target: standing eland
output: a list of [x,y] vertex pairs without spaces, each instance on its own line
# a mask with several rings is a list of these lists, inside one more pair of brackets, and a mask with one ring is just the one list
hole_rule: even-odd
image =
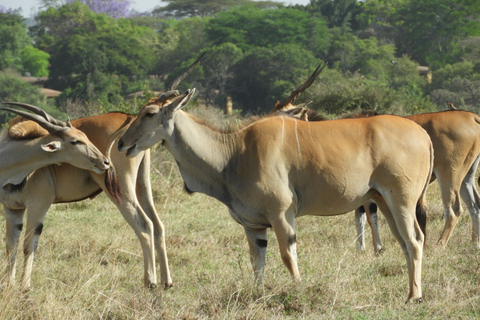
[[[480,116],[474,113],[457,109],[453,104],[448,103],[450,110],[405,116],[405,118],[414,121],[427,131],[432,141],[434,150],[434,168],[431,182],[437,179],[440,188],[444,210],[445,224],[438,240],[438,244],[446,246],[463,210],[460,199],[464,201],[470,213],[472,224],[471,239],[480,249],[480,198],[475,186],[475,176],[480,159]],[[309,121],[319,121],[327,120],[311,109],[303,111],[301,106],[292,105],[296,98],[314,82],[323,69],[319,65],[306,82],[293,91],[289,97],[282,102],[278,102],[269,113],[283,113],[301,118],[302,116]],[[382,247],[378,230],[375,204],[370,201],[355,210],[355,217],[360,249],[364,249],[363,233],[365,222],[365,212],[367,212],[367,219],[372,229],[372,237],[375,253],[381,252]],[[356,114],[352,117],[367,117],[379,115],[374,112]],[[370,217],[369,213],[374,213]]]
[[382,116],[362,119],[336,120],[321,122],[308,122],[285,116],[275,116],[262,118],[230,131],[220,130],[181,110],[188,102],[196,90],[189,90],[170,104],[161,106],[154,103],[144,106],[118,143],[119,150],[132,157],[160,142],[170,151],[176,161],[188,192],[201,192],[217,199],[227,206],[233,219],[244,227],[249,245],[252,265],[257,281],[261,282],[265,264],[267,241],[267,229],[272,227],[276,235],[282,259],[293,278],[301,279],[297,264],[295,218],[306,215],[336,215],[349,212],[373,197],[384,214],[405,255],[409,273],[409,288],[408,301],[422,301],[421,269],[426,218],[424,202],[425,191],[431,176],[433,164],[433,151],[430,139],[426,132],[414,122],[395,116]]

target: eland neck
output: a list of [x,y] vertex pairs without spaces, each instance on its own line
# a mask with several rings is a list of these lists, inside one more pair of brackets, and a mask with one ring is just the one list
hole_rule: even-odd
[[186,186],[188,192],[201,192],[213,197],[227,204],[229,198],[224,176],[225,168],[229,165],[233,152],[236,147],[239,134],[234,132],[230,133],[222,132],[213,128],[190,115],[180,110],[174,114],[174,129],[173,133],[169,139],[165,141],[165,146],[173,155],[178,165]]
[[15,140],[8,138],[6,132],[0,141],[0,155],[1,159],[0,166],[0,187],[10,184],[18,185],[32,172],[42,167],[56,163],[56,156],[57,155],[43,151],[40,145],[49,142],[46,138],[37,138],[29,140]]

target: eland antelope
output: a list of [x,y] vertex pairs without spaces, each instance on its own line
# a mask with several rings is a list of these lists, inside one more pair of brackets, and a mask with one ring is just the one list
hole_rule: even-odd
[[[328,119],[317,112],[306,107],[312,102],[310,102],[298,105],[293,104],[300,94],[302,93],[312,85],[314,81],[322,72],[326,65],[326,62],[323,66],[319,65],[304,83],[292,91],[290,95],[285,99],[277,102],[269,114],[284,114],[306,121],[326,121]],[[379,254],[382,249],[382,244],[380,238],[378,227],[378,221],[377,206],[375,202],[370,199],[366,203],[355,209],[355,219],[357,230],[357,248],[361,251],[365,251],[365,238],[364,234],[365,228],[365,222],[368,222],[372,233],[372,240],[375,254]]]
[[[116,179],[112,180],[106,174],[66,164],[59,166],[52,166],[38,170],[28,179],[24,187],[16,192],[19,199],[17,203],[18,213],[15,217],[15,225],[20,225],[26,207],[27,209],[27,224],[36,231],[25,241],[24,248],[26,257],[22,284],[23,288],[29,288],[30,282],[34,252],[42,229],[43,221],[48,210],[52,203],[73,202],[95,197],[103,191],[116,206],[124,218],[134,231],[140,243],[144,260],[144,283],[146,287],[153,288],[157,286],[155,258],[155,249],[159,260],[162,286],[167,289],[173,285],[169,269],[165,241],[165,233],[164,226],[157,214],[153,201],[150,178],[150,150],[142,151],[135,157],[129,158],[111,147],[133,120],[134,116],[118,112],[114,112],[106,114],[73,120],[71,125],[85,134],[95,146],[111,158],[111,164],[116,173]],[[158,103],[168,103],[169,99],[179,94],[175,89],[179,84],[193,69],[203,57],[203,53],[196,61],[173,81],[163,94],[152,100]],[[9,279],[13,280],[15,273],[15,256],[12,255]],[[10,246],[18,246],[19,232],[15,232],[11,236]],[[41,190],[35,186],[42,186]]]
[[318,122],[308,122],[285,116],[275,116],[262,118],[230,131],[222,131],[181,110],[195,93],[192,89],[167,105],[149,104],[144,106],[118,143],[118,149],[132,157],[160,142],[171,152],[176,161],[188,192],[200,192],[215,198],[227,206],[232,218],[244,227],[249,246],[252,265],[258,284],[262,280],[265,263],[267,243],[267,229],[272,228],[276,235],[282,259],[293,278],[301,279],[297,264],[295,218],[306,215],[336,215],[349,212],[373,197],[384,214],[405,255],[409,274],[409,288],[408,301],[421,301],[421,268],[426,218],[424,203],[424,195],[431,176],[433,161],[433,151],[430,139],[426,132],[414,122],[395,116],[382,116],[369,118]]
[[[55,119],[40,109],[32,106],[19,103],[5,103],[26,109],[35,113],[6,107],[0,109],[12,112],[21,116],[10,120],[8,129],[2,136],[0,142],[0,201],[5,209],[6,230],[7,276],[10,283],[14,282],[18,240],[23,227],[23,218],[26,207],[28,212],[24,249],[25,259],[25,269],[23,279],[23,287],[27,289],[30,284],[30,276],[34,252],[37,245],[38,238],[43,228],[44,215],[37,213],[44,209],[35,198],[52,199],[51,189],[55,187],[55,183],[51,177],[56,164],[67,164],[102,175],[111,170],[109,159],[92,143],[84,133],[71,125],[70,121],[64,122]],[[42,184],[35,183],[42,179]]]
[[[71,121],[72,126],[80,130],[101,150],[107,154],[111,155],[111,162],[117,173],[115,181],[108,176],[66,164],[59,166],[52,166],[36,171],[28,180],[25,187],[21,190],[22,197],[21,206],[27,207],[27,224],[35,224],[39,231],[48,210],[52,203],[72,202],[94,197],[104,190],[109,198],[117,207],[127,222],[133,229],[141,245],[144,261],[144,284],[148,287],[156,287],[157,283],[155,260],[155,249],[159,258],[162,286],[167,289],[173,285],[169,269],[165,241],[165,235],[164,226],[158,216],[153,202],[150,179],[150,151],[141,152],[136,158],[129,158],[110,147],[135,117],[123,113],[116,112],[107,114],[79,119]],[[24,251],[28,258],[25,263],[22,285],[25,289],[29,287],[33,262],[33,254],[40,235],[38,231],[25,241]],[[175,97],[179,94],[174,88],[192,71],[203,55],[171,83],[165,92],[155,99],[158,103],[167,102],[169,98]],[[10,279],[13,280],[15,273],[15,257],[12,257],[12,265],[8,270]],[[36,190],[34,185],[41,185],[48,197]],[[11,242],[18,246],[19,233],[15,235]]]
[[[474,180],[480,157],[480,117],[474,113],[460,110],[452,104],[448,103],[450,110],[406,116],[405,118],[414,121],[425,129],[432,140],[434,151],[434,168],[431,182],[437,179],[441,192],[444,209],[445,224],[437,243],[446,246],[459,218],[463,213],[460,198],[464,201],[470,213],[472,224],[471,239],[480,249],[480,197],[476,189]],[[372,229],[372,237],[375,253],[379,252],[382,247],[376,222],[376,209],[373,218],[368,216],[368,208],[376,208],[370,201],[361,208],[357,208],[355,212],[358,238],[358,245],[360,249],[364,248],[363,227],[366,218]],[[306,89],[310,86],[322,70],[319,65],[306,82],[293,91],[291,95],[283,101],[277,103],[270,113],[284,113],[301,118],[302,107],[293,105],[296,98]],[[308,110],[308,121],[327,120],[312,110]],[[373,112],[362,114],[354,114],[355,118],[379,115]],[[366,209],[367,217],[362,217],[366,212],[362,209]]]

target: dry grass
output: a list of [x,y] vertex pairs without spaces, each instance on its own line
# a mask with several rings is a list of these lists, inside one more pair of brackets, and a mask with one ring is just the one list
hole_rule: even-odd
[[[0,283],[0,319],[332,319],[390,319],[419,318],[438,319],[453,318],[472,319],[480,317],[480,253],[470,242],[470,218],[467,213],[462,217],[447,248],[443,249],[434,245],[443,225],[442,210],[436,185],[431,185],[429,192],[429,234],[423,266],[424,303],[404,305],[408,289],[408,278],[404,257],[389,231],[384,219],[380,215],[380,226],[385,252],[376,258],[371,249],[364,254],[356,251],[353,214],[334,217],[306,217],[298,219],[298,246],[299,266],[303,279],[301,283],[292,282],[279,256],[278,249],[273,233],[269,233],[270,238],[265,282],[262,288],[254,287],[244,230],[230,218],[225,207],[217,201],[200,194],[189,196],[182,189],[183,184],[174,163],[166,151],[159,148],[155,153],[155,168],[152,175],[156,205],[167,230],[167,243],[174,287],[168,291],[143,289],[143,262],[138,241],[117,210],[103,195],[94,200],[74,204],[53,206],[48,215],[35,260],[31,292],[25,293],[19,292],[18,288],[6,288],[4,278]],[[5,250],[0,250],[0,272],[5,269]],[[4,218],[0,215],[0,232],[4,233]]]

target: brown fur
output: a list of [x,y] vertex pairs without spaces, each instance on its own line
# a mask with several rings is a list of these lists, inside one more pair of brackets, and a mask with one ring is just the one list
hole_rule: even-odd
[[36,122],[32,121],[20,116],[16,116],[16,117],[12,119],[8,122],[9,126],[8,131],[8,136],[13,139],[18,140],[24,140],[33,139],[47,135],[48,135],[48,131],[43,128],[38,124]]

